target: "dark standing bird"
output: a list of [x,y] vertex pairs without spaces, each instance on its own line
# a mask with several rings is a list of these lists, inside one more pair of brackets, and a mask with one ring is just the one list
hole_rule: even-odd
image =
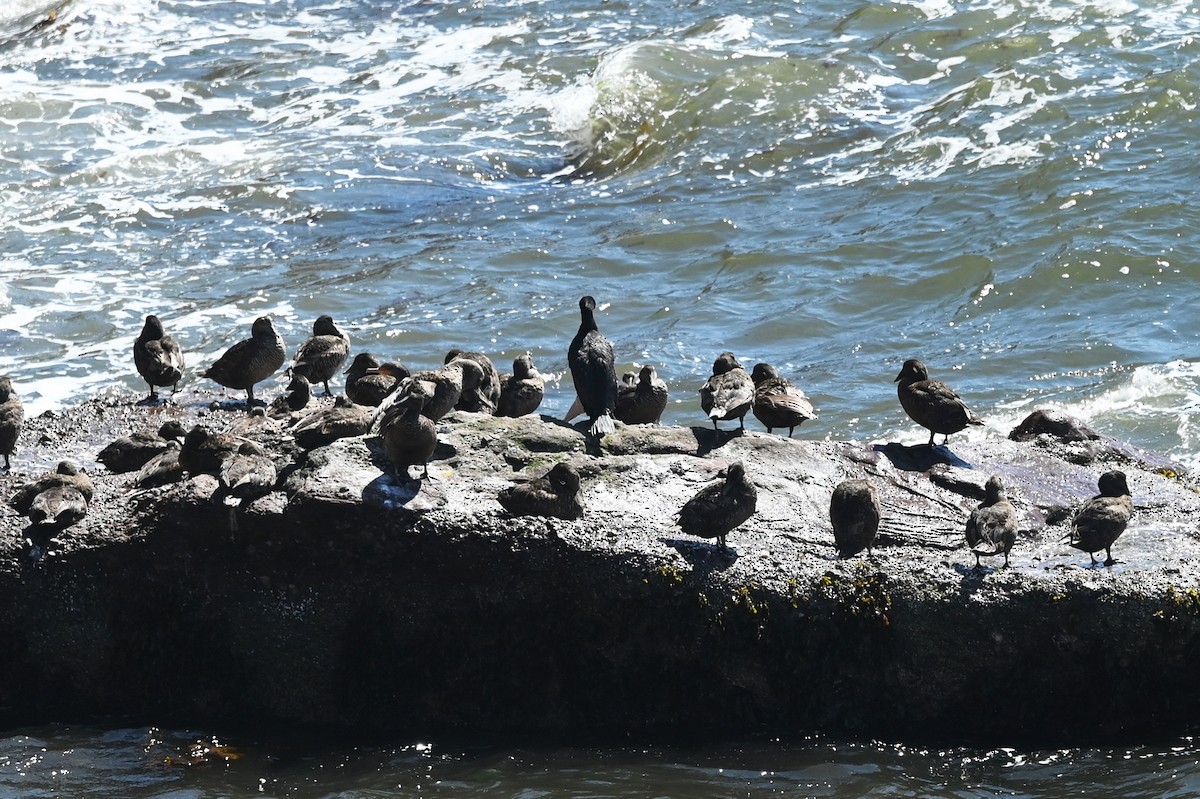
[[3,375],[0,379],[0,454],[4,454],[6,471],[11,469],[11,457],[15,452],[17,443],[24,419],[23,403],[13,389],[11,379]]
[[702,409],[712,421],[715,430],[719,429],[717,422],[736,419],[739,421],[739,427],[744,430],[744,416],[751,409],[754,398],[754,383],[744,369],[731,352],[723,352],[714,362],[711,376],[699,390]]
[[1097,562],[1094,553],[1102,549],[1106,552],[1105,566],[1110,566],[1117,562],[1111,555],[1111,546],[1124,531],[1132,514],[1133,504],[1125,473],[1113,469],[1101,475],[1099,479],[1100,494],[1086,501],[1075,515],[1069,541],[1072,547],[1089,553],[1093,565]]
[[758,363],[753,368],[751,377],[755,386],[752,410],[753,414],[767,429],[767,433],[772,433],[774,428],[788,427],[788,437],[792,436],[794,429],[805,421],[817,418],[815,409],[804,393],[787,379],[779,376],[774,368],[766,363]]
[[834,542],[840,558],[849,558],[866,549],[868,557],[872,556],[872,547],[876,537],[880,520],[880,507],[876,491],[871,483],[864,479],[850,479],[840,482],[831,494],[830,517],[834,535]]
[[286,361],[286,350],[283,340],[276,332],[269,317],[264,316],[256,319],[252,326],[252,337],[238,342],[231,347],[207,370],[202,375],[228,388],[247,391],[247,407],[251,408],[254,403],[253,386],[271,375]]
[[307,414],[296,423],[292,429],[297,444],[306,451],[327,445],[338,439],[368,434],[377,411],[369,406],[356,405],[343,395],[338,395],[332,407],[320,409]]
[[302,376],[311,384],[322,383],[325,397],[331,395],[328,382],[338,371],[348,356],[350,347],[349,337],[338,329],[330,315],[320,315],[314,323],[311,337],[303,343],[297,353],[292,369],[294,373]]
[[396,389],[400,379],[410,376],[409,370],[402,364],[393,362],[383,363],[369,353],[359,353],[354,359],[350,367],[346,372],[345,394],[353,402],[358,405],[377,407]]
[[173,394],[182,376],[182,371],[185,365],[183,351],[172,337],[166,334],[159,318],[155,315],[148,315],[141,332],[134,344],[133,353],[135,367],[138,372],[149,384],[150,392],[148,399],[157,399],[157,387],[173,386]]
[[413,390],[405,393],[384,412],[379,431],[386,456],[393,465],[397,478],[407,480],[409,466],[418,465],[423,466],[423,478],[428,478],[428,462],[437,446],[437,434],[433,422],[421,412],[428,398],[421,390]]
[[518,482],[502,490],[497,496],[498,502],[513,516],[537,516],[567,519],[578,519],[583,512],[577,497],[580,486],[580,475],[570,464],[561,462],[556,464],[543,476],[526,482]]
[[444,358],[444,365],[463,358],[475,362],[482,371],[482,376],[477,387],[471,390],[465,388],[455,406],[456,409],[471,412],[494,414],[500,398],[501,388],[499,375],[491,359],[483,353],[475,352],[465,352],[459,349],[451,349]]
[[963,430],[969,425],[984,425],[983,420],[967,407],[958,394],[943,382],[929,379],[926,367],[919,359],[908,359],[894,382],[898,383],[898,397],[903,408],[914,421],[930,430],[929,446],[933,446],[935,434],[940,433],[945,436],[943,446],[948,440],[948,435]]
[[637,374],[627,372],[618,388],[617,403],[615,413],[616,419],[626,424],[658,424],[668,402],[668,390],[665,382],[658,377],[655,368],[650,365],[644,365]]
[[157,455],[166,450],[169,441],[175,439],[183,439],[187,432],[179,421],[171,419],[163,423],[156,432],[146,431],[139,431],[111,442],[99,452],[96,459],[113,473],[122,473],[138,470]]
[[723,471],[724,480],[712,483],[703,488],[682,507],[678,514],[678,525],[686,533],[700,537],[715,538],[721,547],[727,547],[726,535],[751,517],[756,509],[757,492],[753,484],[746,475],[742,462],[734,462]]
[[1003,483],[998,476],[990,476],[985,485],[985,499],[969,516],[966,525],[965,535],[968,546],[976,557],[976,568],[980,568],[980,557],[1004,554],[1004,567],[1009,567],[1009,554],[1016,539],[1017,529],[1016,509],[1007,498]]
[[88,476],[69,461],[61,461],[54,472],[44,475],[21,486],[10,498],[9,505],[22,515],[28,516],[34,525],[59,528],[65,528],[81,520],[86,513],[94,491],[92,482]]
[[568,362],[579,402],[592,423],[588,431],[592,436],[599,437],[612,433],[615,429],[614,419],[617,397],[617,386],[612,343],[598,331],[594,313],[597,304],[592,296],[585,296],[580,299],[581,324],[568,349]]
[[527,353],[516,358],[513,363],[513,374],[500,377],[501,391],[495,415],[506,417],[519,417],[535,412],[544,398],[544,379],[533,363],[531,354]]

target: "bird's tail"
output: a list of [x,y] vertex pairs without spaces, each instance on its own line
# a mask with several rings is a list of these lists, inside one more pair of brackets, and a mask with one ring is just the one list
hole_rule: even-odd
[[615,432],[615,424],[610,412],[606,411],[595,419],[590,429],[591,435],[598,438]]

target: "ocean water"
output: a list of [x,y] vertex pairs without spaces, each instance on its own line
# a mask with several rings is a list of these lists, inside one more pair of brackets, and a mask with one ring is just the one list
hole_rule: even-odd
[[[1001,436],[1034,407],[1060,407],[1106,432],[1196,467],[1200,423],[1200,249],[1197,244],[1195,129],[1200,98],[1200,9],[1175,0],[1013,0],[861,2],[547,0],[369,3],[358,0],[2,0],[0,25],[0,363],[33,414],[102,393],[142,392],[128,352],[146,314],[158,313],[199,371],[266,313],[294,349],[320,313],[331,313],[359,349],[427,368],[453,346],[486,351],[503,367],[527,350],[550,379],[544,412],[564,413],[573,398],[564,356],[584,293],[598,297],[600,327],[614,343],[620,369],[652,362],[673,390],[666,423],[705,424],[695,393],[718,352],[732,349],[746,365],[767,360],[807,391],[822,415],[798,432],[801,437],[920,442],[927,436],[900,412],[892,381],[906,357],[920,357],[989,423],[962,436]],[[406,749],[349,756],[359,771],[400,770],[409,783],[431,762],[453,795],[538,796],[579,777],[571,795],[1062,795],[1059,771],[1082,785],[1100,772],[1119,775],[1112,796],[1193,795],[1200,773],[1191,741],[1177,748],[1027,754],[912,752],[885,745],[808,744],[683,757],[608,750],[544,756],[515,753],[465,758]],[[47,750],[75,752],[69,771],[141,782],[140,731],[51,732]],[[189,788],[188,769],[155,770],[138,795],[209,796],[249,793],[262,771],[240,763],[207,770],[239,781]],[[391,795],[390,778],[339,787],[328,752],[292,775],[307,787],[271,787],[276,795]],[[12,737],[2,778],[16,796],[59,791],[48,753],[20,779],[15,771],[43,734]],[[868,772],[876,787],[838,788]],[[268,398],[284,386],[282,374],[258,390]],[[1182,776],[1157,782],[1161,762]]]

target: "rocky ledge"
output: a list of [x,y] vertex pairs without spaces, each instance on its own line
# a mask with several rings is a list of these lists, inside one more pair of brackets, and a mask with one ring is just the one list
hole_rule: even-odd
[[[425,482],[396,480],[375,437],[350,438],[303,454],[284,423],[208,406],[212,397],[192,393],[157,408],[109,398],[28,421],[13,474],[0,474],[4,494],[65,456],[89,469],[96,493],[85,519],[45,542],[6,506],[0,518],[0,720],[8,725],[76,719],[319,724],[398,734],[661,735],[786,735],[816,732],[895,738],[1017,743],[1129,738],[1190,732],[1200,711],[1200,589],[1198,577],[1200,496],[1172,464],[1071,427],[1026,429],[1023,441],[994,439],[934,448],[813,441],[697,428],[621,427],[597,448],[575,429],[549,419],[452,414],[439,424],[440,445]],[[93,462],[100,445],[119,434],[157,427],[166,417],[242,432],[273,452],[281,475],[274,491],[242,506],[219,499],[211,476],[144,491]],[[741,459],[758,489],[757,513],[721,548],[673,528],[672,514],[725,464]],[[1095,493],[1098,473],[1115,466],[1128,473],[1136,512],[1107,569],[1065,545],[1071,506]],[[977,568],[963,541],[964,522],[990,474],[1002,475],[1022,519],[1010,569]],[[494,498],[516,473],[538,474],[563,459],[581,472],[584,517],[577,521],[509,517]],[[867,477],[879,491],[883,517],[875,558],[836,560],[828,518],[829,493],[846,477]]]

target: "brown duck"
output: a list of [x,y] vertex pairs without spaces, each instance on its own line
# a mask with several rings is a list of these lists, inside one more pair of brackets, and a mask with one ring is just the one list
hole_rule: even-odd
[[240,341],[231,347],[202,375],[228,388],[247,391],[247,408],[254,405],[253,386],[270,376],[281,367],[287,357],[283,340],[276,332],[269,317],[263,316],[253,321],[251,338]]
[[166,450],[169,440],[182,440],[187,432],[178,420],[171,419],[165,422],[155,431],[139,431],[111,442],[98,453],[96,460],[115,473],[123,473],[138,470],[157,455]]
[[24,417],[23,404],[13,388],[11,380],[8,376],[1,376],[0,381],[0,454],[4,455],[6,471],[11,469],[11,456],[15,453],[16,445],[23,423]]
[[715,538],[721,547],[727,547],[726,538],[728,533],[749,519],[756,509],[757,492],[740,461],[729,465],[721,474],[724,479],[704,487],[682,507],[678,514],[678,525],[686,533],[700,537]]
[[1113,469],[1101,475],[1099,479],[1100,494],[1086,501],[1073,518],[1073,528],[1068,540],[1072,547],[1089,553],[1093,566],[1096,562],[1095,553],[1103,549],[1106,553],[1105,566],[1111,566],[1117,562],[1111,555],[1111,546],[1124,531],[1132,515],[1133,504],[1125,473]]
[[948,440],[948,435],[963,430],[969,425],[984,425],[983,420],[967,407],[959,395],[943,382],[929,379],[927,368],[919,359],[908,359],[894,382],[898,383],[898,398],[904,410],[914,421],[930,430],[929,446],[933,446],[935,434],[940,433],[945,436],[943,446]]
[[346,373],[345,395],[353,402],[358,405],[377,407],[395,390],[400,380],[411,375],[408,368],[397,362],[382,363],[374,356],[369,353],[358,353]]
[[744,430],[744,416],[751,409],[754,398],[754,384],[749,375],[731,352],[723,352],[714,362],[711,375],[699,391],[702,409],[712,421],[715,430],[719,429],[718,422],[737,419],[739,427]]
[[157,399],[157,387],[173,386],[173,394],[177,389],[185,364],[183,351],[173,337],[166,334],[159,318],[155,315],[147,315],[143,328],[133,347],[133,357],[136,370],[148,384],[150,389],[149,399]]
[[852,557],[865,549],[868,557],[872,556],[872,547],[876,538],[880,520],[880,507],[876,490],[867,479],[849,479],[841,482],[836,486],[831,496],[830,507],[830,517],[834,535],[834,543],[840,558]]
[[419,465],[423,467],[423,478],[428,478],[428,462],[437,446],[437,436],[433,421],[423,414],[422,409],[428,397],[419,389],[404,394],[383,413],[379,432],[386,456],[393,465],[397,478],[408,480],[410,466]]
[[319,383],[323,385],[325,397],[331,395],[328,382],[338,371],[348,356],[350,348],[349,337],[338,329],[330,315],[320,315],[314,323],[312,330],[312,336],[303,343],[297,353],[292,369],[293,373],[301,375],[312,385]]
[[495,415],[506,417],[518,417],[534,413],[540,405],[544,397],[544,379],[537,369],[533,362],[531,354],[527,353],[517,357],[513,363],[513,371],[511,375],[505,375],[500,378],[501,392]]
[[491,359],[483,353],[475,352],[468,352],[458,349],[451,349],[445,357],[444,364],[448,364],[456,360],[463,359],[473,361],[480,367],[482,374],[477,385],[470,389],[464,388],[454,409],[472,412],[494,414],[500,399],[501,385],[498,373]]
[[625,373],[619,386],[615,415],[618,420],[626,424],[658,424],[668,402],[668,391],[666,383],[658,377],[655,368],[651,365],[645,365],[636,373]]
[[55,471],[25,483],[10,498],[9,505],[20,514],[27,516],[34,525],[61,529],[76,523],[82,519],[87,511],[94,492],[93,484],[87,474],[68,461],[60,461]]
[[261,446],[250,440],[227,433],[211,433],[199,425],[195,425],[185,436],[179,455],[179,464],[182,470],[193,476],[200,474],[218,475],[225,461],[238,453],[264,455],[268,454]]
[[292,429],[297,444],[306,451],[327,445],[339,439],[364,435],[369,432],[377,411],[373,408],[354,404],[345,395],[339,395],[332,406],[314,411],[301,418]]
[[775,369],[767,363],[758,363],[753,368],[751,377],[755,387],[752,408],[753,415],[767,428],[767,433],[772,433],[774,428],[788,427],[788,437],[792,436],[795,427],[799,426],[805,421],[817,418],[815,409],[804,393],[787,379],[779,376]]
[[570,464],[560,462],[556,464],[543,476],[527,481],[518,482],[498,493],[497,500],[513,516],[537,516],[567,519],[579,519],[583,511],[577,497],[580,486],[580,475]]
[[993,475],[985,483],[985,499],[969,516],[966,524],[965,537],[969,547],[976,558],[976,569],[981,567],[980,556],[994,556],[1003,554],[1005,567],[1009,567],[1009,553],[1016,540],[1017,528],[1016,509],[1008,499],[1001,478]]

